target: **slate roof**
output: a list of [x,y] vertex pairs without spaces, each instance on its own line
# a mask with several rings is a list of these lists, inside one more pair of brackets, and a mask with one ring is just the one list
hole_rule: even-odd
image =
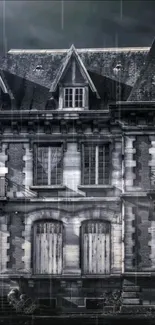
[[129,96],[128,101],[155,101],[155,39],[146,58],[145,64],[144,64],[142,68],[139,76]]
[[3,71],[3,73],[8,84],[10,89],[11,89],[16,103],[16,108],[19,109],[27,110],[32,109],[37,109],[37,110],[45,108],[47,102],[50,98],[50,96],[49,89],[33,82],[10,73],[11,72]]
[[[0,66],[3,76],[3,78],[9,87],[10,91],[15,99],[17,108],[24,109],[43,109],[46,105],[51,95],[49,91],[56,77],[62,63],[65,60],[68,50],[10,50],[6,55],[6,56],[0,59]],[[92,80],[102,99],[110,101],[117,100],[116,95],[116,90],[118,82],[120,83],[122,91],[121,90],[122,95],[121,100],[127,100],[132,88],[140,74],[141,69],[144,65],[149,49],[149,48],[109,48],[104,49],[75,49],[86,68]],[[119,65],[120,70],[116,70],[118,65]]]
[[131,91],[132,87],[123,83],[119,83],[118,81],[112,79],[98,74],[94,72],[88,70],[90,76],[95,86],[98,91],[100,98],[104,100],[104,102],[114,102],[120,99],[117,96],[117,90],[119,86],[121,90],[121,99],[122,101],[126,101]]
[[[59,68],[62,62],[66,55],[68,50],[10,50],[5,57],[1,58],[0,63],[2,69],[7,71],[20,77],[24,78],[48,88],[50,88],[52,83],[56,76]],[[87,69],[103,75],[112,79],[119,80],[114,72],[114,69],[118,63],[122,65],[122,71],[121,82],[122,82],[128,85],[133,86],[139,75],[141,69],[145,61],[149,48],[114,48],[108,49],[77,49],[77,51],[84,64]],[[35,69],[40,66],[41,70]]]

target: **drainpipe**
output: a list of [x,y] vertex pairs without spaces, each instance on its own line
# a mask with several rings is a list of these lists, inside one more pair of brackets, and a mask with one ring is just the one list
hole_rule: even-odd
[[[122,273],[124,273],[125,265],[125,222],[124,224],[125,210],[124,200],[123,197],[121,201],[122,213]],[[125,142],[124,131],[122,134],[122,194],[124,194],[125,190],[125,168],[124,164],[125,148]]]

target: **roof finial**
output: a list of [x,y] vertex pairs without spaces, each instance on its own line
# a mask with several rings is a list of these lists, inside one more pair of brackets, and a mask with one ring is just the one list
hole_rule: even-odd
[[75,51],[76,50],[74,44],[72,44],[70,48],[71,51]]

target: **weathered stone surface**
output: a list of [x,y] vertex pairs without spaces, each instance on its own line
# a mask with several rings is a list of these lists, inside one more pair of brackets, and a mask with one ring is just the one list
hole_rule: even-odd
[[129,299],[134,298],[138,298],[138,293],[136,292],[123,292],[122,294],[122,298],[128,298]]
[[131,298],[127,299],[128,298],[124,299],[123,300],[123,304],[126,305],[139,305],[140,301],[140,299],[136,298]]
[[134,285],[132,286],[123,286],[123,291],[126,292],[139,292],[140,290],[139,286]]
[[23,271],[24,265],[23,260],[22,262],[23,252],[22,245],[24,241],[22,234],[24,228],[23,221],[23,217],[19,214],[16,215],[15,214],[11,220],[11,224],[8,227],[8,229],[10,237],[9,241],[10,249],[8,250],[8,254],[10,258],[8,263],[7,267],[12,270],[13,273],[19,273]]
[[7,195],[12,198],[15,197],[24,197],[23,190],[24,192],[23,185],[23,181],[24,177],[23,170],[24,165],[23,158],[24,152],[22,143],[10,143],[7,151],[8,157],[7,165],[8,169],[8,176],[7,174],[8,182],[8,191]]

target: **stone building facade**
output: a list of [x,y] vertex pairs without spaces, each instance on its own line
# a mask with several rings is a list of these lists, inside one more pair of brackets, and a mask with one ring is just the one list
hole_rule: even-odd
[[90,49],[76,50],[74,46],[67,50],[10,50],[5,57],[1,57],[0,86],[0,212],[0,240],[1,246],[0,259],[1,313],[28,313],[24,304],[19,308],[21,296],[9,307],[7,298],[9,291],[15,288],[37,307],[33,311],[34,315],[86,315],[93,314],[102,317],[136,314],[154,313],[155,295],[155,254],[154,250],[155,242],[154,187],[155,181],[155,135],[154,122],[155,94],[154,87],[155,55],[153,42],[151,48]]

